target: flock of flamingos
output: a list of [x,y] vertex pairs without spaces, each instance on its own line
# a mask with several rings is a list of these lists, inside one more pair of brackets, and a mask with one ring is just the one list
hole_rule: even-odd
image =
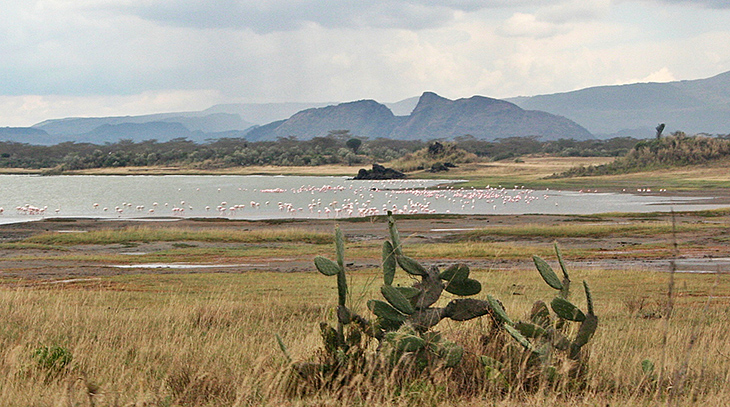
[[[172,202],[153,202],[147,205],[124,202],[114,206],[104,206],[96,202],[89,204],[90,214],[104,217],[117,216],[163,216],[182,217],[194,215],[229,217],[245,216],[252,213],[275,212],[296,216],[337,218],[342,217],[362,217],[386,214],[388,210],[398,214],[432,214],[438,212],[433,203],[441,202],[442,211],[445,203],[456,210],[473,209],[477,205],[491,205],[495,210],[498,205],[528,204],[536,200],[549,198],[548,189],[540,197],[534,190],[517,186],[513,188],[489,187],[483,189],[444,187],[432,188],[418,187],[403,188],[385,183],[366,185],[341,185],[305,186],[287,189],[277,188],[250,190],[238,187],[241,197],[254,197],[263,199],[246,199],[241,202],[235,203],[222,200],[195,209],[190,201],[183,200]],[[25,204],[15,207],[16,214],[31,216],[63,215],[63,209]],[[287,197],[311,194],[311,200],[294,199],[287,203]],[[0,214],[4,214],[4,209],[0,207]],[[444,211],[449,214],[450,209]]]

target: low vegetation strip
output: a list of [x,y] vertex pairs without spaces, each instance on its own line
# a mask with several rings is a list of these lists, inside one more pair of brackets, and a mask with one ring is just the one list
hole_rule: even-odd
[[224,229],[190,230],[179,228],[158,229],[146,227],[132,227],[119,230],[111,229],[92,231],[85,233],[46,233],[28,238],[23,242],[53,245],[108,244],[121,244],[138,242],[173,241],[228,242],[254,243],[273,242],[298,242],[314,244],[324,244],[332,242],[332,238],[330,234],[309,231],[295,228],[276,230],[236,230]]
[[577,167],[562,173],[552,175],[556,178],[622,174],[666,168],[693,165],[703,165],[725,159],[730,155],[730,140],[727,136],[713,137],[702,135],[689,136],[682,132],[677,132],[671,135],[650,140],[639,141],[625,156],[621,157],[610,163],[603,165],[583,167]]
[[546,225],[533,224],[521,226],[497,227],[487,228],[464,232],[461,237],[468,240],[499,236],[508,237],[528,237],[563,238],[599,238],[611,236],[662,235],[672,234],[673,230],[678,233],[685,232],[694,232],[721,227],[721,225],[711,224],[680,224],[673,227],[670,222],[654,222],[650,223],[610,224],[602,223],[598,224]]

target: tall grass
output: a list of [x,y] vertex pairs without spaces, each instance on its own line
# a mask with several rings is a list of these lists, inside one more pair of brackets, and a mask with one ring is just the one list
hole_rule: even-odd
[[[393,406],[418,405],[447,406],[496,405],[500,406],[547,405],[654,405],[667,400],[656,396],[657,382],[643,374],[640,363],[647,358],[658,364],[662,349],[660,337],[665,325],[650,312],[661,309],[666,298],[666,275],[639,270],[617,272],[573,270],[573,278],[590,280],[601,324],[591,344],[587,388],[570,393],[506,394],[482,393],[465,396],[444,376],[436,375],[431,382],[414,382],[404,388],[358,386],[291,399],[280,385],[288,364],[273,335],[279,333],[295,361],[312,359],[321,345],[318,330],[319,321],[333,321],[337,293],[330,280],[315,273],[280,274],[268,273],[124,276],[76,283],[19,287],[4,286],[0,292],[0,405],[29,406],[84,405],[108,406],[143,405],[153,406],[356,405]],[[669,330],[664,369],[672,373],[686,365],[686,379],[678,396],[679,405],[727,405],[730,401],[730,344],[727,340],[730,285],[727,275],[677,275],[675,312]],[[549,298],[550,292],[532,269],[497,272],[473,271],[474,276],[485,285],[484,293],[500,298],[511,317],[524,317],[534,300]],[[438,328],[445,337],[461,342],[473,353],[480,336],[488,331],[488,320],[451,324],[443,321]],[[59,346],[74,355],[69,367],[50,377],[31,355],[41,346]],[[379,270],[360,270],[351,275],[352,298],[375,298]],[[645,298],[641,311],[628,306],[631,299]],[[354,300],[353,309],[367,315],[364,305]],[[663,385],[665,390],[673,385],[671,373]],[[691,350],[685,353],[691,336],[697,337]]]

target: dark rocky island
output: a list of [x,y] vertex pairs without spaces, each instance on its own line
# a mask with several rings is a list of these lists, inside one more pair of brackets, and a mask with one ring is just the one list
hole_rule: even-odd
[[373,165],[371,170],[364,169],[360,169],[357,175],[353,179],[360,180],[378,180],[401,179],[406,178],[406,175],[402,172],[395,170],[391,168],[387,168],[379,164],[373,164]]

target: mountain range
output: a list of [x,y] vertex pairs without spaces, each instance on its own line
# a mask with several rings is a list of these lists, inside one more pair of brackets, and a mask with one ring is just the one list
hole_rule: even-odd
[[575,139],[604,138],[623,136],[651,138],[658,123],[666,123],[666,133],[679,130],[690,133],[730,134],[730,71],[707,79],[594,87],[568,92],[500,100],[481,96],[450,100],[430,92],[394,103],[380,103],[371,99],[342,103],[286,103],[217,105],[203,111],[166,113],[137,116],[82,118],[77,117],[47,120],[30,127],[0,127],[0,140],[49,145],[68,141],[101,144],[126,139],[137,141],[152,139],[166,141],[177,138],[185,138],[199,142],[225,137],[253,140],[275,140],[280,137],[294,137],[304,139],[325,135],[332,130],[348,130],[356,137],[410,139],[448,139],[469,134],[475,137],[489,140],[515,136],[535,136],[541,139],[571,138]]
[[469,134],[477,138],[490,140],[515,136],[537,136],[542,139],[572,138],[584,140],[593,137],[588,131],[575,123],[563,117],[539,111],[526,111],[511,102],[479,96],[466,99],[450,100],[426,91],[419,99],[411,113],[406,116],[397,116],[386,106],[372,100],[365,100],[304,110],[287,119],[253,129],[246,136],[252,140],[274,140],[281,137],[293,136],[299,139],[308,139],[327,134],[329,130],[346,129],[356,136],[372,138],[382,137],[397,139],[448,139]]
[[599,138],[618,136],[631,136],[639,138],[651,137],[659,123],[666,123],[666,132],[682,131],[689,134],[705,133],[714,134],[730,134],[730,71],[706,79],[677,81],[662,83],[639,83],[623,85],[593,87],[570,92],[506,99],[525,109],[539,110],[567,117],[583,126]]

